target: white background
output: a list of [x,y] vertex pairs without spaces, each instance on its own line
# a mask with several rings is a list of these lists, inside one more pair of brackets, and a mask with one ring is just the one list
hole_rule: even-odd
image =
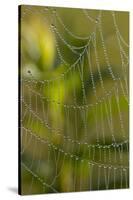
[[18,162],[17,158],[18,152],[18,109],[18,66],[18,5],[21,4],[48,5],[54,6],[75,7],[87,8],[100,9],[104,9],[125,10],[130,11],[130,36],[133,35],[133,0],[27,0],[23,1],[13,0],[3,0],[0,4],[0,70],[0,199],[5,200],[5,199],[9,200],[24,199],[28,200],[33,199],[39,199],[37,200],[46,199],[54,199],[58,200],[62,199],[78,199],[78,200],[82,198],[87,199],[103,199],[119,199],[121,200],[132,199],[131,196],[133,196],[133,158],[132,160],[133,152],[133,137],[132,139],[133,121],[132,123],[133,116],[132,112],[133,108],[133,67],[132,69],[133,61],[132,55],[133,53],[133,40],[131,36],[130,40],[130,141],[131,139],[130,150],[131,153],[130,158],[130,189],[122,190],[91,192],[72,193],[62,194],[39,195],[29,196],[24,196],[22,197],[17,194],[18,170]]

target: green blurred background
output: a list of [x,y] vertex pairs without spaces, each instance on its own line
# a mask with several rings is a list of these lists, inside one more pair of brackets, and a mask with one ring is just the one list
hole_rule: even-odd
[[[21,153],[21,194],[31,194],[61,192],[83,191],[104,189],[123,188],[129,187],[129,177],[128,162],[129,158],[128,141],[129,136],[128,101],[128,64],[129,20],[129,12],[114,12],[116,18],[113,18],[112,11],[86,10],[67,8],[59,8],[32,6],[21,6],[19,10],[20,12],[20,44],[21,106],[21,145],[20,149]],[[114,23],[117,22],[117,27]]]

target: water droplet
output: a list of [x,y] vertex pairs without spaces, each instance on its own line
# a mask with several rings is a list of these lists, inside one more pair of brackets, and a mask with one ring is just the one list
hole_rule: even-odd
[[97,19],[96,17],[95,22],[98,23],[99,21],[98,17]]
[[31,74],[31,71],[29,70],[26,72],[29,74]]
[[54,29],[55,26],[52,22],[51,27],[53,27]]

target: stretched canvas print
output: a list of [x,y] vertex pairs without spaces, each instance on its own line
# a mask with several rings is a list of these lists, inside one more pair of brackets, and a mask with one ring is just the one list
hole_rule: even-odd
[[88,191],[97,190],[120,189],[129,187],[129,106],[128,102],[129,76],[129,13],[120,11],[92,10],[86,9],[64,8],[24,5],[19,6],[19,193],[24,195],[65,192]]

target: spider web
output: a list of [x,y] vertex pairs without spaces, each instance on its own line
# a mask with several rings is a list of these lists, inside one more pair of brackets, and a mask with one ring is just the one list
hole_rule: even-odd
[[[129,62],[128,51],[129,47],[128,42],[124,39],[123,34],[119,27],[118,19],[120,20],[122,13],[120,12],[95,10],[55,8],[49,7],[23,6],[21,8],[21,70],[21,97],[20,101],[21,111],[21,145],[20,149],[21,161],[21,191],[23,194],[46,193],[59,192],[82,191],[123,188],[129,188],[129,177],[128,156],[129,152],[128,125],[128,68]],[[43,22],[44,26],[52,36],[56,51],[56,58],[51,69],[47,69],[43,72],[36,69],[28,63],[25,63],[26,54],[23,50],[24,37],[30,33],[30,28],[27,33],[23,31],[26,22],[30,26],[30,18],[36,19],[37,16]],[[73,27],[74,23],[79,24],[77,32]],[[75,16],[81,16],[81,22],[77,20]],[[63,12],[67,13],[68,21],[64,17]],[[86,27],[86,31],[82,32],[82,25]],[[107,23],[110,23],[110,27],[106,29]],[[110,19],[106,22],[106,15]],[[38,54],[37,49],[33,54]],[[69,19],[69,11],[71,18],[71,22]],[[73,10],[74,15],[71,16]]]

